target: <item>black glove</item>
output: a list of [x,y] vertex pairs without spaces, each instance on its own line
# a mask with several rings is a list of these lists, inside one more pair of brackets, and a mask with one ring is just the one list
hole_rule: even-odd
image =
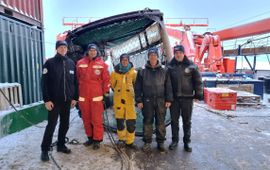
[[107,109],[112,106],[112,103],[110,99],[109,93],[105,93],[103,97],[104,105],[104,109]]
[[201,101],[205,99],[204,98],[203,94],[195,94],[194,99],[197,99]]

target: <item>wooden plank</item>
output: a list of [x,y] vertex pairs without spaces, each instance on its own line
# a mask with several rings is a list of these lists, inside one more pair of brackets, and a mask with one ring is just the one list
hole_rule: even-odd
[[244,91],[237,91],[237,105],[259,105],[261,104],[261,100],[260,96],[255,94]]
[[252,95],[252,93],[254,89],[254,85],[252,84],[218,84],[217,87],[227,88],[232,90],[239,91],[243,91],[250,92]]

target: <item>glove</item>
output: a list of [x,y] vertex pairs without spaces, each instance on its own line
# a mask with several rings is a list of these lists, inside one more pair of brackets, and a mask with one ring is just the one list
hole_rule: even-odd
[[106,93],[105,93],[103,97],[104,105],[104,109],[106,109],[112,106],[112,103],[110,101],[110,97],[108,92]]
[[198,99],[198,100],[202,101],[204,98],[203,94],[195,94],[194,99]]
[[109,92],[105,92],[107,93],[104,93],[104,97],[108,97],[109,96]]

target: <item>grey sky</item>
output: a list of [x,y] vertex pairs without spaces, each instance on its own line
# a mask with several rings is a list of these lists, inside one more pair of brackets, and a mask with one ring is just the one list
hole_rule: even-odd
[[209,27],[218,30],[261,19],[270,17],[270,0],[228,0],[224,1],[204,0],[185,0],[187,1],[179,0],[135,0],[133,1],[123,0],[50,0],[43,0],[44,14],[45,41],[46,57],[51,57],[55,54],[54,46],[56,38],[56,35],[70,29],[70,27],[64,27],[62,24],[62,17],[97,17],[101,18],[132,11],[141,10],[147,7],[161,10],[164,14],[165,18],[205,18],[209,18]]

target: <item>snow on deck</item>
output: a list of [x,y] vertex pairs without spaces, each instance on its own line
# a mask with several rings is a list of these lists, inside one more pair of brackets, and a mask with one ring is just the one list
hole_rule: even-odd
[[[268,106],[246,107],[237,107],[237,111],[221,112],[227,114],[234,114],[236,117],[227,117],[222,114],[214,114],[205,109],[202,103],[195,105],[192,124],[192,141],[193,153],[188,153],[183,151],[183,146],[180,140],[178,148],[173,151],[168,151],[162,155],[156,148],[156,142],[152,142],[152,152],[148,153],[143,153],[140,148],[144,145],[141,138],[137,137],[135,143],[139,148],[138,150],[122,149],[128,158],[127,164],[122,164],[121,159],[117,152],[115,151],[106,134],[104,134],[104,140],[100,150],[95,151],[90,147],[87,148],[82,145],[67,145],[73,152],[69,155],[59,153],[54,150],[52,154],[55,159],[62,169],[94,170],[99,169],[104,169],[115,170],[122,169],[150,169],[148,170],[162,169],[174,170],[185,169],[270,169],[270,109]],[[40,161],[40,145],[45,128],[39,128],[34,126],[21,131],[7,136],[0,139],[0,169],[6,170],[7,169],[57,169],[52,160],[45,162]],[[76,139],[80,142],[84,142],[86,139],[81,119],[77,115],[76,110],[71,113],[71,120],[70,129],[67,136],[71,139]],[[167,139],[165,145],[167,148],[171,141],[171,137],[170,126],[167,129]],[[45,127],[46,121],[37,125]],[[180,128],[180,139],[182,135],[182,128]],[[54,142],[57,136],[54,136]]]

